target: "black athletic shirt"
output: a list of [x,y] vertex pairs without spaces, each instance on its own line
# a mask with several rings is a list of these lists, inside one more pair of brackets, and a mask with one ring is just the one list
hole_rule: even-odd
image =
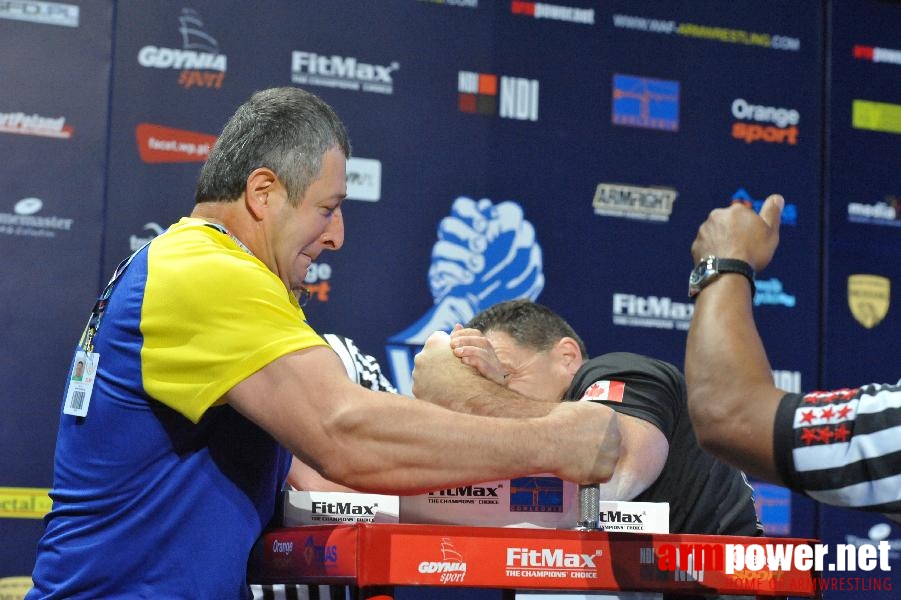
[[[685,381],[679,370],[669,363],[637,354],[617,352],[603,355],[586,361],[577,372],[565,396],[565,400],[580,400],[593,383],[600,381],[624,382],[621,400],[599,400],[618,412],[650,422],[663,433],[669,444],[669,452],[661,474],[649,488],[634,498],[624,500],[648,502],[668,502],[670,506],[670,532],[724,535],[758,535],[762,533],[753,502],[753,491],[742,472],[718,460],[700,448],[688,414]],[[621,389],[615,384],[611,389]]]

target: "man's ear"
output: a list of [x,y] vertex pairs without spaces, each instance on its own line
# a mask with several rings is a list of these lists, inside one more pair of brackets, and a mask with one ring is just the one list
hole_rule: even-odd
[[278,183],[278,178],[272,170],[266,167],[260,167],[251,172],[247,179],[245,190],[245,202],[250,212],[256,220],[261,220],[265,211],[269,204],[270,200],[270,195],[273,191]]
[[563,367],[569,372],[574,375],[584,361],[581,350],[578,343],[574,338],[564,336],[553,347],[554,352]]

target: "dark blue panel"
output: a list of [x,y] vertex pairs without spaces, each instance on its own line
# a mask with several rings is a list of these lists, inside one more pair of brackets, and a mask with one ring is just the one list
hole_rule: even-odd
[[[875,1],[853,2],[844,0],[832,3],[831,89],[829,119],[830,132],[826,291],[826,336],[824,342],[823,387],[850,387],[870,382],[895,382],[899,376],[894,358],[901,350],[901,323],[896,300],[901,276],[895,258],[901,250],[901,207],[897,206],[901,192],[901,174],[894,159],[901,151],[901,121],[892,128],[892,119],[867,129],[853,123],[854,105],[872,117],[894,110],[901,111],[901,44],[897,35],[901,4]],[[853,280],[849,277],[868,274],[875,277]]]
[[[113,2],[100,0],[45,6],[46,10],[34,11],[34,3],[7,3],[0,7],[0,140],[0,194],[0,322],[3,328],[0,376],[5,383],[0,396],[0,451],[6,459],[0,462],[0,486],[49,488],[57,423],[65,377],[74,346],[88,315],[99,286],[105,168]],[[39,520],[3,520],[3,543],[0,549],[0,576],[29,574],[34,560],[34,545],[43,525]]]

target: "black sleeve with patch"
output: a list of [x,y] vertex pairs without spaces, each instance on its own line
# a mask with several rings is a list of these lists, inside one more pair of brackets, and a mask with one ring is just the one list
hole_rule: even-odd
[[599,401],[617,411],[649,422],[655,426],[671,441],[678,421],[684,408],[680,401],[685,395],[684,379],[676,367],[666,362],[638,354],[622,352],[615,352],[602,355],[585,362],[577,372],[570,387],[565,396],[565,400],[580,400],[587,389],[597,381],[618,381],[626,383],[622,401]]
[[621,401],[611,400],[599,401],[616,411],[651,423],[663,433],[669,445],[666,461],[659,477],[644,491],[631,500],[642,502],[667,502],[670,506],[670,532],[727,535],[759,535],[761,530],[754,507],[752,489],[740,471],[718,460],[700,448],[688,414],[686,388],[683,376],[675,366],[660,360],[632,353],[609,353],[587,361],[579,370],[565,396],[566,400],[580,400],[594,383],[600,381],[616,381],[624,383]]

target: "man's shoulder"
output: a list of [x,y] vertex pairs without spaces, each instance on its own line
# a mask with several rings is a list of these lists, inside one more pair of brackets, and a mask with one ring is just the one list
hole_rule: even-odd
[[602,368],[616,371],[627,372],[652,371],[666,371],[681,377],[681,371],[674,365],[666,361],[646,355],[630,352],[610,352],[589,359],[583,366],[589,368]]

